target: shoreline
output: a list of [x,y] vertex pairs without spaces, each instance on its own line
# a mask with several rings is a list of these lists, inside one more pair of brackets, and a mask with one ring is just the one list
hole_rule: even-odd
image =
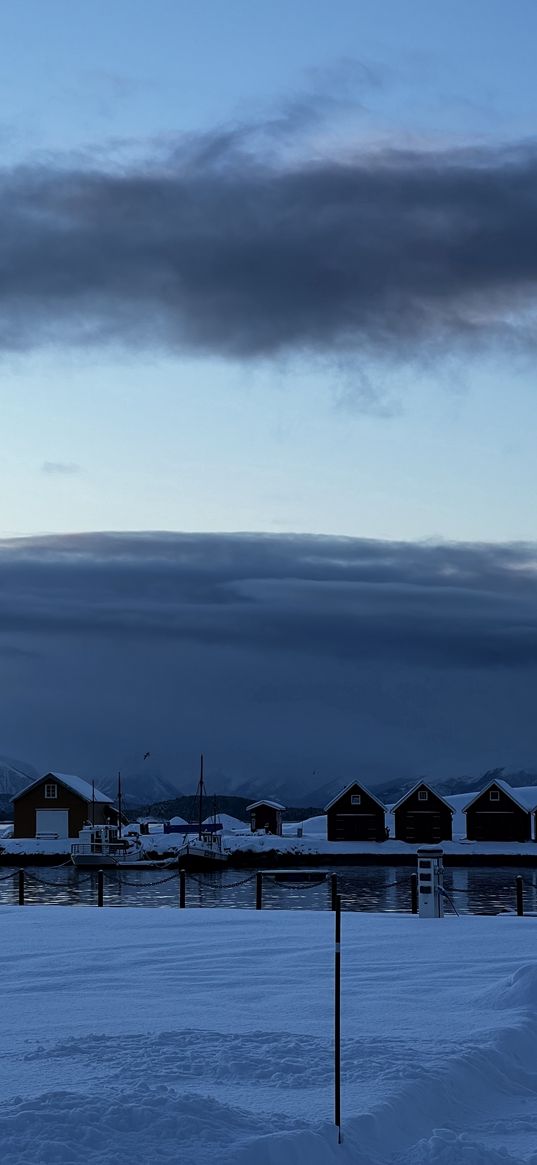
[[[417,860],[416,847],[381,852],[381,842],[378,849],[339,852],[329,851],[300,852],[275,849],[238,849],[231,853],[229,860],[222,868],[222,872],[226,869],[250,869],[283,870],[291,868],[344,866],[355,867],[375,866],[415,868]],[[537,845],[533,843],[521,843],[521,850],[499,851],[481,850],[449,843],[454,849],[444,849],[443,859],[445,868],[464,867],[475,868],[514,867],[537,867]],[[41,851],[23,851],[0,854],[0,868],[24,868],[29,866],[52,867],[73,867],[66,852],[45,852]],[[158,857],[174,857],[173,853],[159,852]],[[208,864],[205,872],[214,872],[214,866]],[[157,851],[151,851],[152,855],[157,856]]]

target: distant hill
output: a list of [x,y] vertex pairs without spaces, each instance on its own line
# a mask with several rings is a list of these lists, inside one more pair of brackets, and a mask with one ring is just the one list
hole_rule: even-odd
[[[132,819],[141,816],[153,816],[160,820],[169,820],[176,815],[188,821],[197,821],[199,813],[197,801],[193,795],[176,797],[172,799],[139,806],[135,809],[128,808],[128,816]],[[217,813],[224,813],[245,822],[248,822],[247,806],[259,798],[259,794],[253,794],[248,797],[218,795],[204,798],[202,813],[203,820],[212,815],[215,799]],[[283,814],[283,819],[287,821],[295,821],[318,815],[321,811],[317,805],[308,807],[288,807]]]

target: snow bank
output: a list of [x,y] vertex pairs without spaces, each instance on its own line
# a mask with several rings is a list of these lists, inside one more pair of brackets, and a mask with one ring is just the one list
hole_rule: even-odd
[[387,915],[344,915],[342,930],[342,1146],[337,1146],[332,1122],[333,916],[328,913],[217,910],[89,909],[70,907],[1,907],[3,1007],[3,1054],[0,1060],[0,1140],[2,1165],[202,1165],[387,1165],[536,1165],[537,1085],[534,1048],[537,1037],[536,918],[467,918],[426,921]]
[[308,837],[312,836],[315,837],[319,836],[326,839],[326,833],[327,829],[326,822],[326,815],[323,814],[318,816],[307,819],[301,822],[283,823],[283,833],[287,836],[296,836],[297,828],[302,828],[303,836]]
[[[250,832],[250,828],[248,824],[233,816],[223,813],[217,813],[216,818],[217,823],[221,823],[223,827],[223,832],[226,833],[232,832],[236,830],[241,831]],[[205,823],[212,824],[215,818],[211,816],[207,818]]]

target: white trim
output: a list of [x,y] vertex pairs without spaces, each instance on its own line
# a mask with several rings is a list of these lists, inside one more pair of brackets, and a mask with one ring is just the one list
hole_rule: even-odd
[[465,813],[482,797],[495,785],[520,808],[524,812],[530,814],[534,812],[537,806],[537,787],[535,791],[536,797],[534,806],[525,805],[517,799],[516,792],[516,788],[512,788],[507,782],[497,778],[492,780],[485,787],[475,794],[471,801],[466,806],[462,811]]
[[394,813],[407,799],[420,789],[425,789],[446,806],[451,812],[453,814],[455,810],[444,797],[443,797],[438,793],[427,783],[423,781],[419,781],[409,790],[391,807],[390,812]]
[[330,809],[343,797],[353,789],[355,788],[361,793],[372,799],[384,812],[387,812],[387,807],[368,789],[357,781],[353,781],[337,794],[325,807],[324,811],[325,813]]
[[276,810],[283,811],[286,807],[280,803],[275,801],[269,800],[260,800],[246,807],[246,812],[249,812],[257,808],[266,806],[272,808]]

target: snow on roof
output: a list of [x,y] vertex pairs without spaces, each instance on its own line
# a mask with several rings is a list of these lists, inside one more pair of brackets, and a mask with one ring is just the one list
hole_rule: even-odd
[[436,791],[425,781],[418,781],[415,785],[402,796],[396,803],[391,806],[390,811],[393,813],[397,809],[412,795],[419,789],[421,788],[425,789],[444,804],[452,813],[455,811],[449,800],[443,797]]
[[325,807],[325,813],[331,808],[348,792],[355,787],[367,794],[378,806],[384,810],[386,810],[386,806],[368,789],[359,782],[357,781],[353,781],[340,791]]
[[512,787],[503,779],[495,778],[489,782],[486,786],[474,795],[463,810],[464,812],[480,797],[492,787],[496,786],[500,789],[516,803],[518,807],[526,811],[533,811],[537,806],[537,786],[521,787]]
[[189,823],[183,817],[175,815],[177,816],[170,818],[169,825],[185,825]]
[[88,802],[94,800],[99,803],[112,804],[114,799],[102,792],[97,788],[93,789],[92,784],[84,779],[74,775],[66,774],[55,772],[48,772],[27,786],[11,799],[16,800],[26,794],[31,790],[46,780],[52,778],[71,790]]
[[273,800],[263,799],[257,801],[246,807],[246,811],[248,812],[258,807],[265,806],[273,808],[277,810],[284,810],[286,807],[279,802]]

